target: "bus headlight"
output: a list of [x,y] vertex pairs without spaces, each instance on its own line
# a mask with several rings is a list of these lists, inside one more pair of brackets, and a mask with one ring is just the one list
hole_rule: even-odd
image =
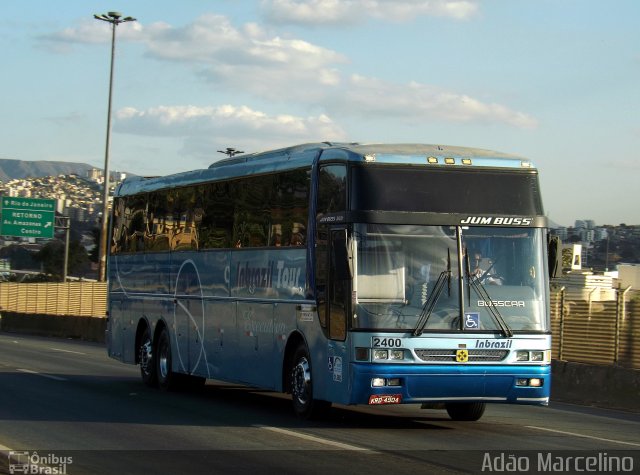
[[376,360],[387,360],[389,357],[389,351],[386,349],[374,349],[373,352],[373,359]]
[[545,381],[541,378],[517,378],[515,381],[515,385],[519,387],[542,387]]
[[515,358],[517,362],[528,362],[545,363],[549,363],[551,359],[551,354],[550,350],[517,350]]
[[387,379],[379,377],[375,377],[371,379],[371,387],[402,387],[402,382],[401,378],[389,378]]
[[390,353],[390,359],[393,360],[403,360],[404,358],[404,350],[391,350]]
[[544,361],[544,357],[545,353],[544,351],[532,351],[531,354],[531,361],[535,361],[539,362]]

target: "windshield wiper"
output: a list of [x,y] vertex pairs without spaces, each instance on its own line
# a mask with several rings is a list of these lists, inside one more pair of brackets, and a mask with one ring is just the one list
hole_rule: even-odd
[[451,269],[450,252],[448,249],[447,265],[447,269],[441,272],[435,284],[434,289],[426,301],[419,316],[418,322],[413,332],[413,336],[420,336],[423,332],[442,292],[446,282],[450,295],[451,291]]
[[[501,330],[503,335],[508,338],[513,337],[513,332],[499,312],[497,308],[493,306],[491,298],[488,292],[478,277],[471,274],[470,270],[468,253],[466,253],[466,269],[467,281],[470,285],[484,302],[486,308],[488,308],[489,312]],[[469,299],[472,297],[469,291]]]

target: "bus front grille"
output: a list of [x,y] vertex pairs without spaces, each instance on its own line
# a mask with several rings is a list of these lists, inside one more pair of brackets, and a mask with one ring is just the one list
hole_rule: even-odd
[[[428,362],[453,362],[457,361],[457,350],[453,349],[416,349],[415,354],[422,360]],[[468,350],[468,362],[495,362],[504,360],[510,351],[507,350],[477,349],[475,350]]]

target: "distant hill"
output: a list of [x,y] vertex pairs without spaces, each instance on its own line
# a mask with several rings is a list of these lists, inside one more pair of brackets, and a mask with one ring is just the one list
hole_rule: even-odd
[[84,177],[87,175],[87,171],[95,167],[85,163],[68,162],[58,161],[28,161],[9,159],[0,159],[0,181],[6,182],[13,179],[30,178],[35,178],[49,176],[76,174]]

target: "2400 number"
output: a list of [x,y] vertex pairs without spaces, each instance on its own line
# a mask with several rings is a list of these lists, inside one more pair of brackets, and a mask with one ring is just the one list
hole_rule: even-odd
[[372,347],[377,348],[399,348],[403,347],[401,338],[394,338],[376,337],[372,337]]

